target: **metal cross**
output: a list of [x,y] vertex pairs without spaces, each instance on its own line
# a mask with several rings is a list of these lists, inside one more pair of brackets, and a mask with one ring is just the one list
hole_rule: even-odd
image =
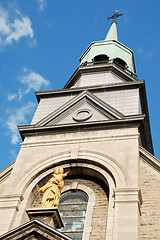
[[121,13],[122,14],[118,14],[119,10],[115,10],[114,12],[115,12],[112,16],[107,18],[108,19],[113,19],[113,22],[117,22],[116,21],[119,16],[125,15]]

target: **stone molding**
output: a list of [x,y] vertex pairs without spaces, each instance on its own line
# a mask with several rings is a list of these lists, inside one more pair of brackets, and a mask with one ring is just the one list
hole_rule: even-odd
[[141,193],[139,188],[116,188],[112,191],[114,192],[113,197],[114,195],[114,210],[115,208],[114,215],[114,227],[113,231],[114,231],[113,235],[113,239],[116,240],[122,239],[139,240],[140,214],[141,216],[140,206],[142,202]]
[[[22,239],[24,240],[33,239],[37,239],[56,240],[72,240],[71,238],[63,234],[49,226],[37,220],[33,220],[33,221],[28,222],[6,233],[0,236],[0,240],[8,240],[10,239],[15,240],[24,238]],[[35,237],[36,232],[37,233],[39,237]]]
[[154,167],[154,169],[158,170],[159,173],[160,171],[160,160],[158,159],[153,155],[147,151],[147,150],[140,146],[139,150],[140,152],[140,156],[143,161],[147,162],[150,166]]
[[112,85],[114,84],[99,86],[92,86],[80,87],[68,89],[53,90],[45,91],[40,91],[35,93],[37,98],[38,102],[43,98],[50,97],[54,96],[58,94],[59,95],[75,93],[79,93],[85,89],[90,91],[91,92],[95,90],[100,92],[105,90],[106,91],[110,91],[112,89],[122,89],[120,88],[126,89],[130,88],[141,87],[143,84],[144,86],[144,80],[138,80],[131,82],[114,83],[116,84]]
[[[81,165],[82,167],[88,160],[88,167],[91,167],[91,165],[96,166],[96,165],[100,167],[99,171],[103,173],[102,169],[106,169],[106,172],[108,172],[112,173],[114,181],[116,182],[116,186],[118,187],[122,186],[125,187],[130,186],[128,175],[126,171],[120,165],[116,160],[110,157],[103,153],[95,151],[84,149],[86,150],[80,149],[79,149],[78,153],[77,158],[81,159],[85,159],[80,161],[76,160],[75,166]],[[44,159],[42,159],[25,172],[25,173],[22,178],[16,186],[14,193],[18,193],[19,192],[23,193],[32,179],[34,179],[39,173],[45,169],[51,168],[47,171],[48,173],[53,171],[52,169],[57,165],[64,165],[64,161],[65,162],[70,164],[72,160],[71,149],[68,150],[70,151],[63,152],[59,152],[54,155],[48,157]]]
[[126,118],[119,119],[105,120],[101,121],[89,122],[84,122],[58,125],[48,126],[28,125],[18,126],[18,129],[21,135],[22,139],[29,136],[37,136],[39,133],[40,137],[42,134],[51,133],[56,133],[57,130],[61,132],[62,131],[63,133],[66,129],[68,131],[69,127],[73,132],[78,126],[79,130],[81,127],[84,132],[86,128],[88,131],[88,127],[90,128],[90,132],[92,130],[99,130],[104,129],[104,125],[106,129],[124,128],[125,125],[125,128],[127,123],[128,127],[133,127],[135,124],[135,127],[141,127],[141,123],[142,125],[144,124],[145,114],[138,114],[140,115],[126,116],[124,117]]
[[82,143],[87,142],[85,143],[92,142],[99,142],[108,141],[115,140],[113,141],[119,140],[117,141],[122,140],[139,139],[139,132],[138,134],[122,135],[108,136],[102,137],[104,136],[98,137],[90,137],[90,139],[82,138],[76,138],[68,139],[66,143],[66,140],[59,140],[53,141],[55,140],[45,141],[40,141],[40,140],[35,143],[36,142],[25,142],[21,143],[21,147],[24,148],[34,147],[45,146],[55,145],[64,144],[80,143]]
[[23,199],[23,195],[21,194],[13,194],[11,195],[2,195],[0,198],[0,209],[9,208],[13,208],[17,210],[18,212],[20,204],[21,203]]
[[143,202],[142,198],[141,189],[139,188],[115,188],[114,190],[113,188],[114,196],[113,194],[114,198],[114,204],[119,204],[128,203],[126,204],[133,203],[137,203],[138,205],[138,207],[140,215],[141,215],[141,208],[140,208]]
[[99,72],[103,71],[107,71],[112,72],[119,76],[124,80],[122,81],[126,81],[129,82],[130,80],[132,84],[132,81],[136,81],[136,79],[125,71],[118,66],[113,63],[105,63],[101,64],[94,64],[87,66],[82,66],[82,65],[78,67],[69,80],[64,87],[64,89],[72,88],[82,74],[87,73]]

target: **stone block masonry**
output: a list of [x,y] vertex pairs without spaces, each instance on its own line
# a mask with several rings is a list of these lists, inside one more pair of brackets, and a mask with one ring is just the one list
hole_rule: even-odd
[[143,202],[141,210],[142,212],[140,223],[140,240],[154,240],[152,239],[159,240],[160,238],[160,230],[159,232],[160,226],[160,177],[159,173],[142,160],[141,159],[140,168],[140,181],[142,193]]

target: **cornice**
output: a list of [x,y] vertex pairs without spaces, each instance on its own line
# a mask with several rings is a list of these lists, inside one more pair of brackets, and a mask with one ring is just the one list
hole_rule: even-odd
[[96,64],[81,65],[78,67],[69,80],[64,87],[64,89],[67,88],[69,88],[74,85],[74,84],[79,78],[82,74],[86,73],[101,72],[105,71],[112,72],[116,74],[124,81],[136,81],[135,77],[128,73],[116,64],[112,62],[113,63],[105,63],[106,62],[102,63]]
[[94,130],[95,132],[95,126],[97,130],[98,129],[104,129],[104,125],[106,130],[108,127],[109,129],[114,128],[121,128],[133,126],[140,126],[140,124],[144,121],[145,115],[143,114],[141,115],[139,115],[129,116],[122,119],[107,120],[105,121],[87,122],[79,123],[60,125],[48,126],[44,126],[28,125],[18,126],[18,129],[21,135],[22,139],[23,139],[27,136],[33,136],[38,134],[45,134],[51,132],[49,133],[66,132],[64,131],[70,132],[74,132],[77,128],[80,129],[85,130],[83,131]]
[[140,157],[151,166],[160,172],[160,160],[153,155],[141,146],[140,145],[139,151],[140,153]]
[[82,91],[87,90],[92,92],[93,91],[108,91],[120,89],[136,88],[136,87],[140,88],[144,83],[144,80],[137,80],[130,82],[126,82],[111,84],[98,86],[88,87],[78,88],[80,87],[68,89],[53,90],[49,91],[43,91],[35,92],[38,102],[39,102],[41,98],[49,98],[58,95],[58,96],[65,95],[69,95],[75,93],[80,93]]

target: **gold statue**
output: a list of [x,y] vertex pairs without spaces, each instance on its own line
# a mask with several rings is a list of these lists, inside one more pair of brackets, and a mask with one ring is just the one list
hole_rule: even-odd
[[37,191],[40,192],[44,192],[41,202],[41,207],[44,208],[48,208],[57,207],[60,197],[61,190],[62,190],[64,186],[64,182],[63,179],[69,172],[64,173],[64,171],[62,167],[56,167],[53,174],[52,174],[53,176],[45,185],[40,188],[39,188],[37,184]]

